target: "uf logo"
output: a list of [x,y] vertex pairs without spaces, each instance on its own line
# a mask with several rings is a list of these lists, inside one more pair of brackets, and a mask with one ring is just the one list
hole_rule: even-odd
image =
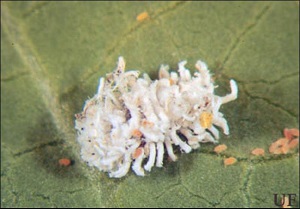
[[[286,194],[288,195],[284,194],[283,194],[281,199],[280,197],[278,201],[278,194],[274,194],[274,204],[278,206],[282,206],[284,205],[289,206],[293,206],[294,201],[295,203],[296,198],[296,194]],[[284,198],[287,196],[289,198]],[[289,202],[284,202],[287,201]],[[293,204],[292,202],[293,200]]]

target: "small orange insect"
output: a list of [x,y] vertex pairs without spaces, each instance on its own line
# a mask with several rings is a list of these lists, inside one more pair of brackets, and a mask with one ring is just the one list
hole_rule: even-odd
[[234,164],[237,162],[237,159],[233,157],[228,157],[230,158],[225,158],[224,161],[224,165],[226,166]]
[[150,18],[149,14],[147,12],[143,12],[139,14],[136,18],[137,21],[143,21]]
[[264,149],[260,148],[255,148],[257,149],[252,150],[251,154],[258,156],[264,156],[265,152]]
[[66,167],[71,165],[71,160],[67,158],[61,158],[63,159],[59,159],[59,165],[64,166]]
[[227,148],[228,147],[224,144],[220,144],[222,145],[219,145],[214,148],[214,152],[216,152],[218,154],[226,150]]
[[286,154],[292,149],[298,147],[299,142],[299,138],[291,139],[285,138],[281,138],[279,139],[270,145],[269,150],[270,153],[275,154]]

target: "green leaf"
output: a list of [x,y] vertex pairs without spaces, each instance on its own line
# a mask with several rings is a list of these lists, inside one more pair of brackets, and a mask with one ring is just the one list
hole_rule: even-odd
[[[103,2],[5,2],[1,1],[1,207],[275,207],[274,194],[297,194],[293,207],[299,207],[299,151],[285,155],[275,156],[268,153],[270,144],[283,136],[283,128],[299,128],[299,2]],[[173,163],[165,161],[163,168],[155,168],[144,177],[138,177],[131,170],[125,178],[111,180],[106,174],[90,168],[80,159],[80,148],[76,140],[74,125],[74,114],[80,112],[85,100],[95,94],[99,77],[113,70],[120,55],[127,61],[127,69],[136,69],[149,74],[153,79],[157,78],[157,71],[160,64],[168,64],[175,70],[179,61],[186,59],[188,68],[193,69],[196,60],[201,59],[206,62],[214,75],[218,95],[224,95],[230,91],[229,79],[233,78],[238,82],[239,96],[237,100],[225,105],[221,109],[230,125],[230,136],[221,135],[220,143],[226,144],[228,149],[220,155],[213,153],[213,144],[202,144],[201,148],[189,154],[177,153],[179,160]],[[265,149],[265,157],[250,156],[251,150],[258,147]],[[223,159],[231,156],[237,158],[238,163],[224,168]],[[70,158],[73,162],[71,166],[63,167],[58,164],[60,158]],[[138,22],[135,17],[144,11],[148,12],[150,19]]]

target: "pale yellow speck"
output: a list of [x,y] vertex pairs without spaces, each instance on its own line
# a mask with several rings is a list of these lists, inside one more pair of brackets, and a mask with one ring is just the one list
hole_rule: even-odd
[[213,117],[212,113],[204,112],[200,115],[200,125],[204,128],[210,128],[212,125],[212,121]]

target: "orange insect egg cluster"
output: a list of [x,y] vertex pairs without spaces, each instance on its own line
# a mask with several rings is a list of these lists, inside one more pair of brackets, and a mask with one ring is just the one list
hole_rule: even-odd
[[286,154],[290,152],[293,149],[297,148],[299,143],[299,130],[297,129],[284,129],[284,134],[285,138],[281,138],[272,143],[269,148],[269,152],[272,154]]
[[214,152],[216,152],[218,154],[226,150],[227,148],[228,147],[224,144],[220,144],[222,145],[219,145],[214,148]]
[[233,157],[228,157],[230,158],[225,158],[224,161],[224,165],[227,166],[235,164],[237,161],[237,159]]

